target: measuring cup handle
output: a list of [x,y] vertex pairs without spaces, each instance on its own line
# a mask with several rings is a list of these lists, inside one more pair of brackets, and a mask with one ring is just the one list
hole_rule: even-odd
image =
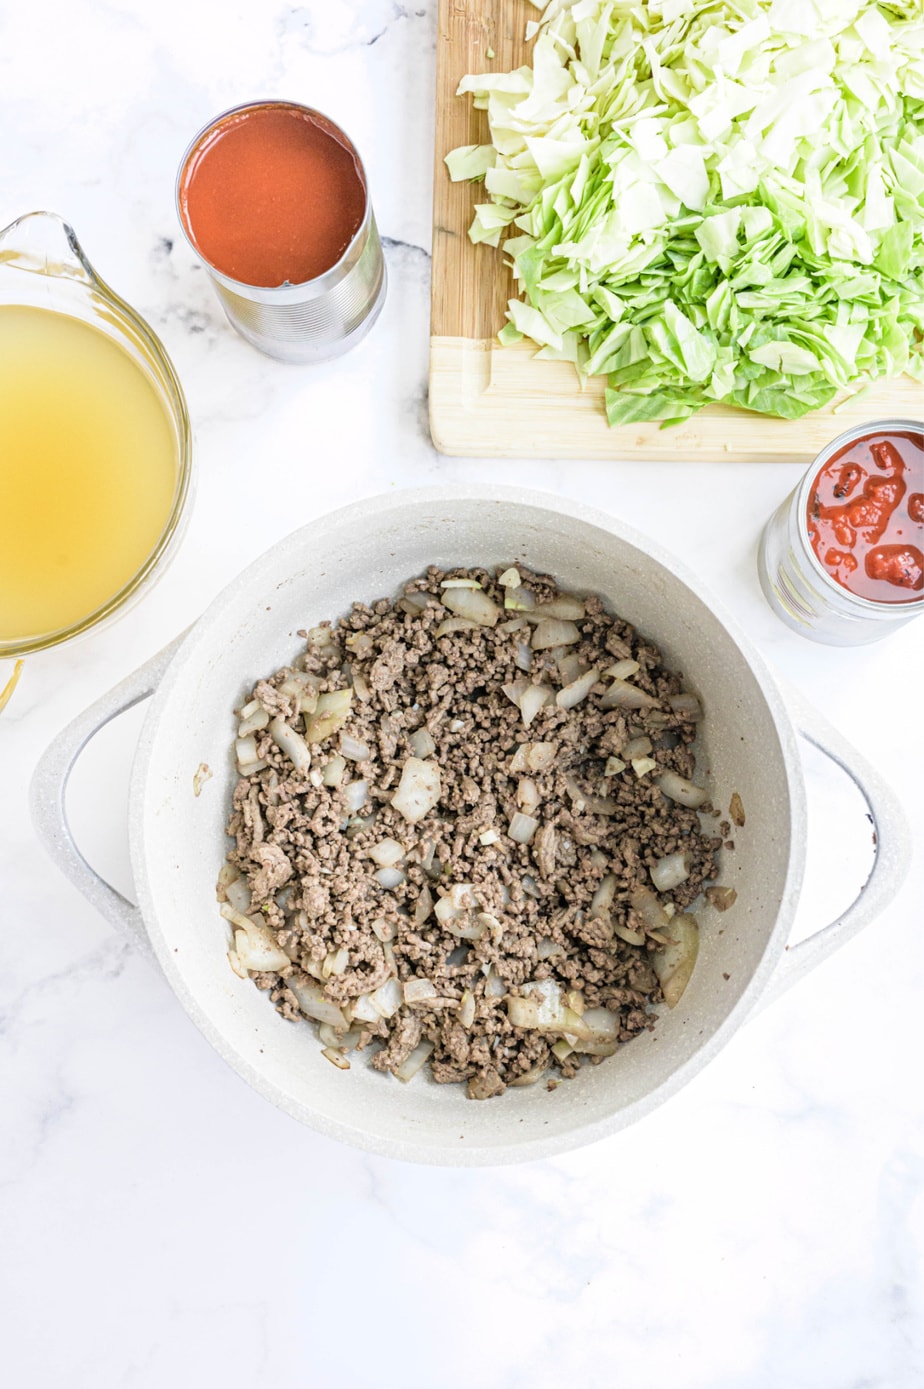
[[67,878],[116,930],[153,962],[154,956],[139,909],[108,883],[86,862],[73,837],[66,812],[66,790],[73,767],[86,744],[112,719],[151,695],[157,688],[184,636],[185,632],[110,691],[65,727],[50,744],[37,765],[30,787],[30,809],[37,834],[49,854]]
[[911,858],[911,837],[906,817],[898,799],[876,770],[827,721],[813,706],[791,687],[780,687],[799,734],[833,761],[854,781],[867,803],[872,824],[874,860],[869,876],[853,903],[835,920],[787,950],[761,1001],[761,1007],[774,1000],[854,936],[880,914],[897,893],[909,869]]

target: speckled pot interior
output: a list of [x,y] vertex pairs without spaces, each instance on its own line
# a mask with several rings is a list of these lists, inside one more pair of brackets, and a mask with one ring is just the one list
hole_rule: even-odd
[[[131,851],[143,916],[160,965],[192,1018],[224,1058],[254,1087],[299,1120],[338,1139],[397,1157],[440,1163],[496,1163],[533,1158],[574,1147],[626,1126],[671,1094],[723,1045],[761,993],[786,942],[801,881],[805,835],[801,771],[790,721],[763,663],[670,557],[611,518],[543,494],[484,488],[418,490],[364,501],[305,526],[261,557],[220,596],[185,639],[150,707],[132,773]],[[738,790],[748,815],[733,852],[722,855],[721,882],[738,889],[736,906],[722,916],[707,907],[701,913],[701,951],[693,979],[678,1007],[612,1057],[550,1093],[543,1084],[485,1102],[468,1101],[461,1087],[436,1085],[423,1074],[407,1085],[373,1071],[361,1057],[344,1073],[323,1058],[312,1026],[284,1022],[251,983],[238,979],[227,965],[228,932],[215,903],[215,881],[228,843],[223,836],[234,781],[232,712],[256,680],[292,660],[303,646],[296,631],[345,612],[352,601],[386,597],[429,564],[490,566],[515,561],[551,574],[569,591],[602,593],[610,607],[659,644],[667,660],[700,695],[706,712],[699,738],[700,770],[723,812]],[[192,776],[203,762],[214,774],[195,797]]]

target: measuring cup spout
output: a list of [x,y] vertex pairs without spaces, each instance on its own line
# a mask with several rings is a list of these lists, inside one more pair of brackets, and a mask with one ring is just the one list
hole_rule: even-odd
[[0,264],[53,277],[77,280],[96,288],[101,283],[85,254],[72,227],[56,213],[45,211],[34,211],[21,216],[0,231]]

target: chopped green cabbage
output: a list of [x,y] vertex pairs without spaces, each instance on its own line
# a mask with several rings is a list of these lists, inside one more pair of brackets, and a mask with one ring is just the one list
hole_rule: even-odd
[[470,238],[506,250],[523,297],[510,301],[505,343],[527,336],[541,348],[540,356],[571,360],[581,376],[607,376],[606,407],[611,424],[648,420],[676,423],[714,400],[790,419],[824,405],[843,389],[905,372],[924,380],[924,3],[912,0],[550,0],[537,26],[531,67],[464,77],[458,89],[488,114],[492,143],[448,155],[451,177],[482,177],[489,200],[476,207]]

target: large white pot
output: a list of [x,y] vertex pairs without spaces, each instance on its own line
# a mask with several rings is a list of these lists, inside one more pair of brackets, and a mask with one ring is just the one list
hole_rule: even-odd
[[[45,844],[80,890],[157,961],[189,1015],[217,1050],[254,1088],[299,1120],[332,1137],[392,1156],[436,1163],[500,1163],[557,1153],[616,1131],[662,1103],[724,1046],[758,999],[783,988],[871,919],[897,890],[908,861],[907,833],[901,810],[874,771],[810,709],[789,710],[761,658],[676,561],[611,518],[561,499],[510,488],[442,488],[392,494],[358,503],[303,527],[263,555],[224,591],[189,632],[71,724],[45,754],[33,781],[33,813]],[[343,1073],[323,1058],[312,1028],[281,1021],[263,994],[233,974],[227,963],[228,934],[215,904],[215,882],[226,848],[224,833],[233,783],[231,712],[256,680],[291,660],[302,646],[297,630],[345,612],[352,601],[384,597],[428,565],[493,565],[514,560],[552,574],[568,590],[601,593],[612,608],[660,645],[669,665],[679,669],[705,705],[698,755],[716,804],[724,809],[737,790],[748,816],[721,868],[721,882],[737,888],[737,904],[723,916],[701,910],[701,950],[695,973],[678,1007],[612,1057],[550,1093],[541,1085],[481,1103],[466,1099],[461,1086],[438,1086],[421,1075],[407,1086],[356,1061]],[[783,956],[803,877],[806,820],[796,728],[849,771],[873,809],[877,860],[861,897],[842,918]],[[81,746],[110,718],[149,693],[152,698],[132,770],[129,842],[139,905],[134,908],[93,873],[74,846],[62,807],[67,777]],[[214,772],[196,797],[192,778],[202,762]]]

